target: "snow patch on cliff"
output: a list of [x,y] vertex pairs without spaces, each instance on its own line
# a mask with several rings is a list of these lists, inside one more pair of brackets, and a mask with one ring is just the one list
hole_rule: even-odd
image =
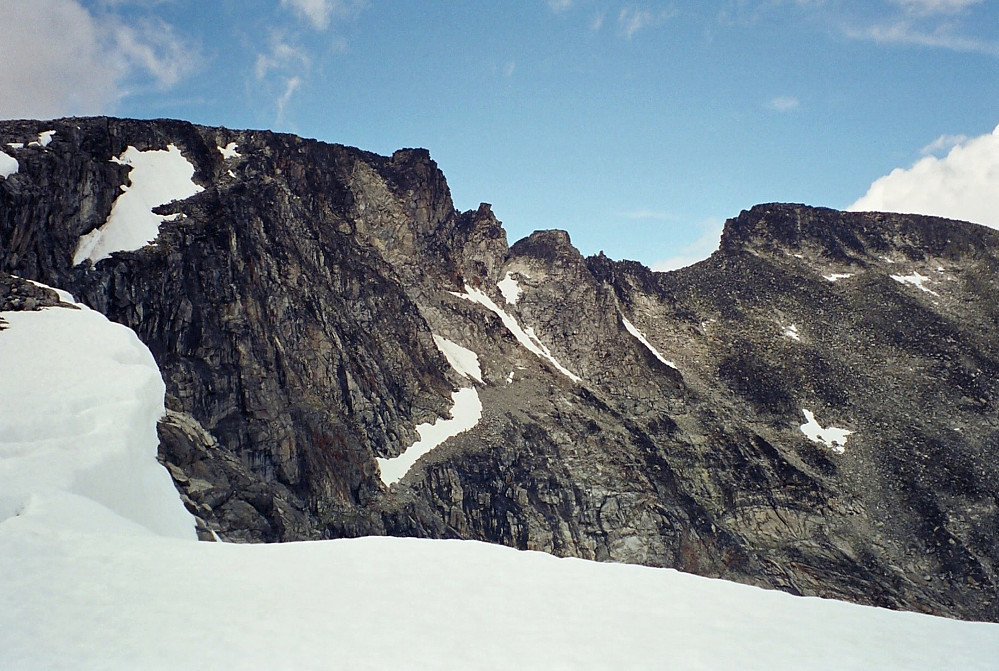
[[806,409],[801,409],[807,421],[798,428],[812,441],[822,443],[829,447],[835,452],[841,454],[845,451],[846,438],[854,432],[849,430],[830,426],[830,427],[823,428],[816,420],[813,413]]
[[936,292],[924,286],[926,282],[930,281],[929,277],[923,276],[919,273],[915,271],[908,276],[896,275],[891,275],[890,277],[897,282],[914,286],[920,290],[935,296],[940,296]]
[[5,179],[18,172],[19,168],[19,164],[16,159],[5,153],[0,152],[0,177]]
[[477,392],[474,388],[466,388],[453,392],[452,397],[451,419],[439,419],[432,423],[421,424],[415,427],[420,439],[399,456],[392,458],[375,458],[379,465],[381,479],[387,485],[393,484],[403,477],[418,459],[449,439],[473,428],[481,417],[482,405]]
[[48,130],[40,133],[37,140],[30,142],[28,146],[47,147],[51,143],[52,139],[56,134],[56,130]]
[[453,369],[464,377],[474,379],[480,383],[483,383],[479,361],[477,354],[473,351],[435,334],[433,338],[437,346]]
[[510,272],[507,272],[504,277],[505,278],[496,284],[508,305],[513,305],[517,304],[523,292],[517,281]]
[[620,316],[623,324],[628,332],[647,348],[656,358],[664,364],[672,368],[677,369],[675,363],[665,358],[644,336],[637,327],[635,327],[621,312]]
[[224,160],[228,160],[241,157],[242,156],[237,150],[238,145],[234,142],[230,142],[224,147],[217,147]]
[[110,214],[104,225],[80,237],[73,261],[77,265],[87,259],[94,263],[109,257],[113,252],[138,250],[153,241],[158,234],[160,224],[169,217],[151,212],[158,206],[187,198],[204,189],[193,181],[194,167],[174,144],[169,144],[166,150],[140,151],[131,146],[112,162],[130,166],[129,178],[131,185],[122,185],[123,193],[115,200]]

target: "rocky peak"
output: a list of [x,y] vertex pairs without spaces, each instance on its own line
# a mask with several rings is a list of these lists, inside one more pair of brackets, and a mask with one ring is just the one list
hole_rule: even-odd
[[[807,594],[970,618],[998,620],[999,437],[993,421],[999,400],[999,307],[999,234],[977,226],[927,217],[858,213],[776,204],[757,206],[727,222],[720,250],[703,262],[667,274],[600,256],[584,260],[563,231],[539,231],[507,248],[506,235],[489,205],[457,213],[442,174],[425,150],[402,150],[391,157],[265,131],[237,131],[172,122],[105,119],[0,122],[0,143],[25,144],[11,152],[21,169],[0,182],[0,270],[71,290],[81,301],[134,329],[156,357],[166,384],[169,413],[160,424],[160,455],[203,531],[229,540],[266,541],[378,534],[477,539],[571,556],[664,566]],[[191,165],[201,193],[155,208],[166,219],[153,243],[73,265],[79,238],[103,225],[133,173],[111,160],[127,148],[161,150],[172,143]],[[450,420],[465,426],[387,482],[381,466],[417,447],[430,424],[442,430]],[[22,301],[22,288],[0,281],[7,303]],[[48,129],[57,131],[46,146],[28,144]]]
[[885,213],[855,213],[790,204],[766,204],[756,206],[727,221],[722,235],[720,248],[730,253],[741,249],[762,253],[801,254],[806,251],[814,256],[842,263],[856,263],[863,266],[882,257],[895,255],[914,262],[930,256],[956,258],[977,254],[981,248],[994,246],[999,240],[999,233],[985,227],[928,216]]

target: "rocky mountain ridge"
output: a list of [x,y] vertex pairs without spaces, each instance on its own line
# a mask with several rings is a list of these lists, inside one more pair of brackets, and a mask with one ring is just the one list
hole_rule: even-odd
[[[706,261],[671,273],[654,273],[640,264],[580,255],[563,231],[540,231],[510,246],[489,205],[465,213],[455,210],[443,175],[425,150],[402,150],[389,157],[286,135],[203,127],[181,122],[91,118],[0,122],[0,148],[18,162],[18,170],[0,181],[0,271],[58,286],[137,332],[156,358],[167,386],[168,416],[160,423],[161,457],[207,538],[267,541],[382,534],[479,539],[570,556],[665,566],[789,591],[967,618],[999,620],[995,570],[999,553],[999,433],[996,420],[999,233],[979,226],[927,217],[839,212],[796,205],[759,205],[727,222],[719,251]],[[200,193],[153,209],[166,217],[153,244],[74,265],[80,238],[103,226],[134,173],[117,159],[128,149],[162,151],[173,144],[190,164]],[[459,389],[472,389],[482,411],[474,426],[436,446],[392,484],[383,483],[380,466],[422,439],[417,427],[447,418]]]

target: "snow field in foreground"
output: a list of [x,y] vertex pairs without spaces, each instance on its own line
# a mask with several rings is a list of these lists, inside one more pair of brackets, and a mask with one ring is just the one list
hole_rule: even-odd
[[6,671],[73,669],[132,670],[413,669],[764,669],[993,670],[999,655],[999,625],[957,621],[791,595],[658,569],[566,559],[474,542],[376,538],[265,545],[194,543],[193,525],[164,469],[156,461],[155,421],[163,409],[163,386],[149,352],[130,331],[87,309],[49,308],[39,312],[3,312],[10,328],[0,331],[0,631],[0,667]]
[[468,541],[368,538],[261,546],[185,542],[156,537],[65,534],[50,538],[0,526],[0,651],[5,669],[242,669],[766,669],[991,670],[999,656],[999,625],[962,622],[790,595],[657,569],[566,559]]
[[[69,526],[95,520],[114,526],[120,522],[133,531],[144,528],[150,533],[195,539],[194,520],[182,505],[167,470],[155,461],[158,445],[156,422],[163,413],[164,385],[152,355],[131,330],[108,321],[101,314],[79,305],[79,309],[51,308],[36,312],[0,312],[9,327],[0,332],[0,495],[0,524],[12,517],[37,515],[66,520]],[[83,508],[106,507],[106,514],[80,514]]]

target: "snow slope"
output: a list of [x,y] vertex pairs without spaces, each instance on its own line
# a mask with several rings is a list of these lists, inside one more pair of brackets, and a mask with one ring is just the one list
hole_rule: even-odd
[[40,312],[1,314],[11,327],[0,332],[0,629],[0,667],[6,671],[69,669],[519,669],[994,669],[999,655],[999,625],[962,622],[790,595],[657,569],[565,559],[474,542],[371,538],[261,546],[194,542],[189,518],[155,458],[155,419],[162,410],[163,387],[148,352],[129,331],[86,309],[51,308]]

